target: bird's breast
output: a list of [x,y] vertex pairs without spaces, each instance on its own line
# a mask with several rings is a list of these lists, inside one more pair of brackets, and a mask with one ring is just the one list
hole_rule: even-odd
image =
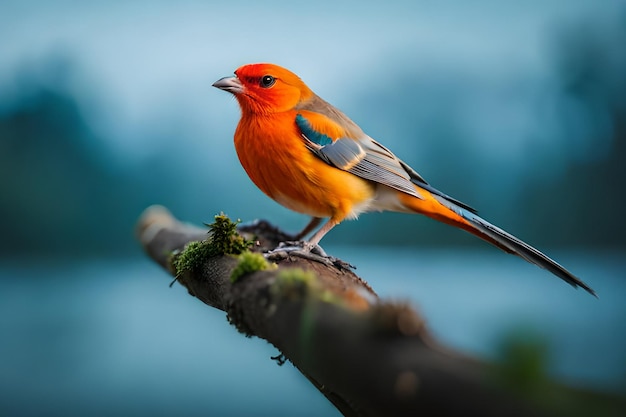
[[240,162],[250,178],[263,192],[285,207],[295,211],[317,217],[345,216],[354,216],[363,210],[374,197],[374,187],[370,182],[329,165],[317,157],[307,149],[296,125],[294,112],[277,114],[266,116],[242,116],[235,134],[235,146]]

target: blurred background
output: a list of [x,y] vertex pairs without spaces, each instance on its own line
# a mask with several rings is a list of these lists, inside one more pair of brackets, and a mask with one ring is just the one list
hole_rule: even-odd
[[574,386],[616,393],[626,392],[626,222],[623,210],[626,192],[626,1],[434,2],[319,1],[296,5],[292,2],[131,1],[2,1],[0,11],[0,416],[50,415],[290,415],[299,416],[340,415],[288,364],[280,368],[268,358],[277,352],[264,341],[244,339],[226,322],[224,313],[207,308],[176,285],[169,289],[170,276],[146,259],[132,233],[140,212],[151,203],[165,204],[178,218],[197,224],[209,223],[219,211],[244,221],[263,218],[296,232],[309,220],[280,207],[255,188],[239,165],[231,139],[240,113],[233,98],[210,85],[245,63],[264,61],[280,64],[299,74],[315,92],[338,107],[441,190],[477,208],[484,217],[555,257],[599,292],[599,300],[571,288],[544,271],[490,247],[467,234],[421,217],[387,213],[363,215],[357,222],[345,222],[323,240],[326,251],[358,266],[357,272],[385,298],[409,300],[428,318],[431,329],[448,345],[486,359],[502,360],[510,335],[537,343],[544,374]]

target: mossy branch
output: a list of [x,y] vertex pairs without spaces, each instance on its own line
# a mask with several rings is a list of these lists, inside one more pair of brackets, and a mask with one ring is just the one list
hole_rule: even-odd
[[573,389],[554,384],[541,378],[541,392],[532,388],[533,381],[525,378],[522,389],[517,389],[518,372],[501,365],[487,364],[440,346],[429,332],[424,319],[408,305],[381,301],[365,282],[340,263],[317,262],[311,258],[276,252],[270,257],[262,255],[290,237],[264,221],[242,226],[220,213],[208,231],[185,225],[175,219],[163,207],[151,207],[145,211],[138,223],[138,236],[147,253],[174,276],[191,294],[209,305],[227,312],[228,321],[245,335],[261,337],[272,343],[346,416],[389,416],[438,415],[525,416],[548,415],[567,416],[598,415],[619,415],[626,405],[622,399]]

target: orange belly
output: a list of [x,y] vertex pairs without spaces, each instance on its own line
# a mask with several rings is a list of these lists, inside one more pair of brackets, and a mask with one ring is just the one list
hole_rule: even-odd
[[317,217],[334,217],[338,219],[354,216],[367,209],[368,203],[374,198],[375,188],[370,182],[326,164],[306,148],[294,122],[294,115],[282,113],[266,116],[242,117],[235,134],[235,146],[240,162],[253,182],[267,195],[282,205],[295,211]]

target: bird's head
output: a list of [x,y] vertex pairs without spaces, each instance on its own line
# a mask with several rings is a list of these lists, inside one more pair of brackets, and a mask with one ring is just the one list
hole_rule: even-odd
[[292,109],[300,102],[313,96],[312,92],[297,75],[286,69],[274,64],[261,63],[244,65],[235,71],[235,77],[225,77],[215,82],[213,86],[233,94],[238,101],[244,113],[273,113],[285,111]]

